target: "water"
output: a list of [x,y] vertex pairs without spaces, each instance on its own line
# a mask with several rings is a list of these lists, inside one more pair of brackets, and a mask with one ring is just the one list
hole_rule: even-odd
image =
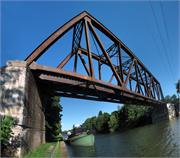
[[68,148],[69,156],[74,157],[93,157],[97,156],[102,157],[135,157],[133,156],[140,157],[180,157],[180,118],[177,118],[179,119],[168,121],[163,121],[159,123],[133,129],[123,132],[119,133],[107,134],[96,135],[95,138],[95,146],[93,147],[86,147],[68,146]]

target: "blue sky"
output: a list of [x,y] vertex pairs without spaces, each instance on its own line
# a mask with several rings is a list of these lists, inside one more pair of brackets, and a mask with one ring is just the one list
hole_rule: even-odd
[[[74,16],[85,10],[94,16],[116,35],[120,39],[128,46],[160,82],[163,90],[164,95],[173,94],[176,92],[175,88],[175,84],[180,76],[179,66],[180,61],[179,34],[179,10],[180,6],[179,2],[151,2],[147,1],[141,2],[124,2],[120,1],[108,2],[94,2],[59,2],[61,1],[52,2],[48,1],[44,2],[13,2],[3,1],[1,5],[1,61],[0,66],[4,65],[9,60],[23,60],[46,38],[60,26]],[[71,128],[73,124],[80,124],[87,118],[98,114],[99,110],[111,112],[117,109],[118,104],[91,101],[67,98],[61,98],[61,103],[63,107],[63,115],[62,119],[63,129],[67,129]],[[54,54],[60,53],[59,59],[63,56],[70,36],[68,35],[60,40],[62,41],[54,46],[49,51],[39,62],[42,64],[58,65],[58,61]]]

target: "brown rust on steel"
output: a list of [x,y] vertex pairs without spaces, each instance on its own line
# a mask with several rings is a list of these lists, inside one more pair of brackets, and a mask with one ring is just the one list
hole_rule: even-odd
[[136,59],[141,66],[145,68],[150,75],[153,76],[154,79],[158,82],[158,81],[152,74],[144,65],[132,51],[119,39],[108,29],[94,17],[88,13],[87,16],[91,19],[91,23],[99,30],[102,32],[113,41],[116,43],[120,43],[122,48],[126,53],[127,51],[127,54]]
[[150,78],[151,84],[151,86],[154,98],[156,99],[155,91],[154,86],[154,81],[152,77]]
[[[67,80],[63,78],[61,79],[56,78],[52,77],[50,77],[50,78],[45,75],[41,75],[40,77],[42,80],[46,80],[54,82],[58,82],[62,84],[68,84],[73,85],[77,87],[77,85],[80,86],[86,87],[86,84],[79,84],[79,82],[76,83],[76,81],[68,81],[68,78]],[[145,97],[141,97],[136,94],[136,93],[133,95],[129,93],[124,92],[122,95],[123,96],[129,97],[129,99],[132,98],[139,100],[143,100],[141,101],[145,100]],[[114,91],[110,89],[106,89],[105,91],[104,87],[97,87],[97,88],[99,92],[103,92],[103,91],[110,94],[111,93],[115,95],[116,94],[115,91]],[[92,85],[87,88],[94,89],[93,85]],[[146,98],[146,100],[148,99],[150,101],[152,100],[149,98]]]
[[133,80],[129,79],[130,90],[132,91],[132,86],[131,81]]
[[[108,61],[106,60],[105,60],[97,55],[95,53],[91,52],[92,56],[93,59],[98,60],[102,63],[108,65]],[[88,55],[88,51],[87,50],[83,48],[79,48],[80,51],[81,49],[82,54],[87,55]]]
[[139,83],[139,79],[137,69],[137,61],[135,60],[134,64],[136,76],[137,86],[138,91],[136,92],[140,93],[140,87],[139,89],[140,84]]
[[157,103],[161,103],[161,101],[155,100],[151,98],[149,98],[140,94],[133,92],[130,91],[121,87],[106,83],[107,82],[100,81],[95,79],[91,80],[93,79],[87,76],[81,75],[80,75],[70,72],[64,71],[59,69],[55,69],[50,67],[43,66],[35,64],[32,64],[31,67],[32,70],[35,70],[36,74],[37,72],[42,73],[44,73],[42,74],[47,73],[53,75],[54,73],[55,77],[57,75],[63,75],[69,77],[67,78],[72,78],[73,80],[75,79],[79,80],[80,79],[85,81],[94,82],[94,84],[96,84],[100,85],[104,87],[109,87],[110,89],[114,89],[114,90],[128,94],[129,94],[129,97],[133,95],[137,97],[143,98],[148,100],[148,99],[152,101]]
[[111,83],[114,77],[114,75],[112,74],[110,79],[109,82],[110,83]]
[[101,49],[109,64],[109,65],[111,68],[116,78],[118,83],[121,85],[122,85],[121,79],[119,77],[113,65],[112,64],[111,60],[108,55],[104,48],[104,47],[101,41],[100,40],[100,39],[96,33],[91,23],[88,23],[90,27],[90,29],[92,32],[97,42]]
[[127,54],[136,59],[141,66],[145,68],[148,73],[159,83],[158,81],[144,65],[126,45],[121,41],[110,31],[96,19],[91,15],[85,11],[76,16],[66,23],[61,27],[59,28],[45,40],[25,59],[29,65],[34,61],[36,61],[45,51],[61,37],[68,31],[77,23],[81,20],[86,17],[90,18],[91,21],[94,26],[101,31],[113,41],[116,43],[120,43],[122,48],[123,49],[124,49]]
[[[108,61],[104,59],[99,57],[99,56],[92,52],[91,51],[92,57],[92,58],[98,61],[99,62],[100,61],[102,63],[107,65],[108,66],[109,66]],[[80,50],[82,54],[87,55],[88,53],[86,49],[80,48],[78,49]],[[132,76],[129,77],[136,81],[136,80],[137,79]],[[123,74],[127,75],[127,73],[124,69]],[[116,67],[116,65],[112,65],[115,67]],[[100,78],[100,80],[101,80],[101,79]]]
[[138,66],[137,65],[137,70],[139,74],[143,85],[145,90],[145,93],[148,94],[148,91],[143,79],[140,71]]
[[78,56],[76,51],[74,61],[74,67],[73,72],[77,72],[77,66]]
[[65,58],[57,67],[57,68],[62,69],[64,66],[71,58],[75,53],[76,52],[72,52],[68,54]]
[[85,69],[88,75],[89,76],[90,76],[90,72],[88,68],[82,55],[80,51],[78,51],[78,54]]
[[146,84],[147,89],[148,97],[152,97],[151,94],[151,92],[149,88],[147,78],[146,71],[144,69],[144,73]]
[[68,31],[77,23],[84,18],[87,14],[87,12],[83,12],[73,18],[69,21],[59,28],[46,39],[28,56],[25,60],[26,60],[28,65],[30,65],[32,62],[37,60],[47,49],[51,46],[61,37]]
[[[61,37],[68,31],[73,27],[80,21],[87,20],[86,23],[85,27],[87,49],[87,53],[89,61],[89,66],[90,70],[88,70],[88,68],[85,63],[83,57],[82,59],[82,55],[79,55],[82,62],[88,74],[88,75],[92,76],[93,74],[92,62],[92,58],[96,58],[96,59],[100,64],[104,63],[111,67],[111,68],[120,88],[122,88],[123,76],[124,73],[127,77],[125,82],[129,81],[130,83],[130,79],[134,79],[137,83],[138,92],[140,93],[140,91],[143,93],[141,85],[143,85],[145,89],[144,91],[148,97],[152,98],[154,94],[154,99],[159,99],[163,98],[162,90],[158,81],[148,70],[138,58],[132,53],[130,49],[126,46],[113,34],[105,27],[98,21],[92,16],[86,12],[82,12],[71,20],[58,29],[52,34],[35,49],[26,59],[26,60],[29,66],[33,61],[35,61],[52,45]],[[123,63],[120,63],[120,58],[119,61],[119,65],[116,66],[112,64],[111,59],[105,49],[94,29],[94,26],[112,40],[118,46],[119,52],[122,50],[121,49],[125,51],[129,56],[136,60],[135,65],[136,80],[131,74],[129,76],[126,71],[123,71]],[[104,55],[105,59],[104,58],[91,53],[90,46],[89,36],[88,31],[88,27],[93,34]],[[150,77],[150,85],[148,86],[146,74],[145,75],[146,83],[145,83],[141,73],[139,69],[138,70],[138,65],[142,67],[145,73],[147,73],[148,77],[149,79]],[[69,61],[72,56],[72,54],[70,54],[59,64],[59,68],[61,68]],[[75,62],[74,65],[74,72],[76,72],[77,62]],[[99,66],[99,78],[101,78],[100,75],[101,71]],[[119,66],[119,70],[117,73],[116,68],[118,66]],[[119,76],[118,72],[122,72]],[[119,53],[119,58],[122,57]],[[123,88],[124,91],[128,90]],[[140,76],[140,81],[138,76]],[[129,66],[128,69],[130,69]],[[102,83],[102,81],[99,82]],[[104,86],[106,86],[105,83]],[[92,77],[91,80],[92,82]]]
[[131,73],[134,62],[134,59],[130,65],[130,67],[125,81],[123,84],[124,87],[127,87],[127,83],[130,77],[130,73]]
[[[92,57],[93,59],[97,60],[97,61],[107,65],[108,66],[109,66],[108,61],[104,59],[99,57],[99,56],[92,52],[91,51]],[[87,55],[88,54],[87,50],[83,49],[84,48],[79,48],[79,51],[80,49],[82,54]],[[125,69],[123,73],[126,75],[127,75],[127,71],[126,73]],[[135,78],[131,76],[132,79],[135,80],[137,80]],[[112,66],[116,67],[116,65],[114,65]]]
[[98,68],[99,80],[101,80],[101,63],[99,59],[98,61]]
[[94,73],[92,59],[91,50],[90,45],[89,34],[87,22],[87,21],[86,17],[85,20],[84,24],[85,30],[86,44],[88,52],[88,57],[90,72],[90,76],[93,77],[94,77]]
[[118,48],[118,54],[119,64],[120,76],[123,83],[124,81],[123,73],[122,66],[122,60],[121,56],[122,58],[121,51],[121,45],[119,43]]

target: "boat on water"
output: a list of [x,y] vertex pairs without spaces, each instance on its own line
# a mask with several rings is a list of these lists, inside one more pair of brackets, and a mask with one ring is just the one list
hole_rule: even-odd
[[73,135],[66,140],[65,141],[66,143],[77,146],[93,146],[94,144],[94,142],[95,138],[93,134],[90,134],[86,132],[82,132],[84,133],[81,133],[77,135]]

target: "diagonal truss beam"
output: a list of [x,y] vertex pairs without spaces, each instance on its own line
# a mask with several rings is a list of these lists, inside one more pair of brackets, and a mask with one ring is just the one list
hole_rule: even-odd
[[76,52],[73,52],[69,53],[66,57],[57,67],[58,69],[62,69],[63,68],[66,63],[67,65],[67,63],[75,53]]
[[[103,63],[110,67],[113,73],[109,81],[110,83],[113,79],[114,76],[117,81],[119,87],[128,89],[127,83],[130,87],[130,90],[133,91],[135,84],[132,89],[132,84],[135,82],[136,85],[135,90],[136,93],[144,95],[150,98],[154,98],[158,100],[162,99],[163,95],[161,87],[158,81],[144,65],[122,41],[121,41],[110,31],[96,19],[93,16],[86,12],[82,12],[59,28],[53,33],[45,40],[25,59],[28,65],[30,65],[40,57],[50,47],[60,38],[72,28],[74,27],[73,36],[72,51],[60,63],[56,68],[60,71],[75,54],[73,72],[76,73],[78,56],[79,57],[89,77],[93,80],[95,79],[94,75],[93,58],[98,62],[98,71],[99,81],[102,81],[102,76],[101,67]],[[89,33],[93,33],[91,35],[96,41],[102,51],[103,55],[97,55],[91,52],[91,43]],[[113,44],[106,50],[100,38],[96,32],[96,30],[99,30],[111,40],[112,40]],[[87,50],[80,47],[80,45],[83,28],[84,28],[85,34],[86,44]],[[87,65],[82,55],[86,55],[88,58],[88,63]],[[125,52],[128,57],[128,59],[121,54]],[[117,56],[117,65],[113,63]],[[132,73],[133,67],[134,69]],[[133,83],[130,82],[133,81]]]
[[89,34],[88,30],[88,26],[87,21],[89,19],[85,18],[85,24],[84,22],[85,30],[86,42],[88,53],[88,57],[90,72],[90,76],[94,78],[94,73],[92,59],[91,51],[90,46]]
[[119,85],[122,85],[121,79],[120,78],[116,71],[114,66],[112,64],[111,60],[108,55],[104,48],[104,47],[101,41],[100,40],[100,39],[96,33],[91,23],[88,23],[90,27],[90,31],[91,30],[93,34],[101,49],[109,64],[109,65],[111,68],[114,74],[114,75],[116,78]]

